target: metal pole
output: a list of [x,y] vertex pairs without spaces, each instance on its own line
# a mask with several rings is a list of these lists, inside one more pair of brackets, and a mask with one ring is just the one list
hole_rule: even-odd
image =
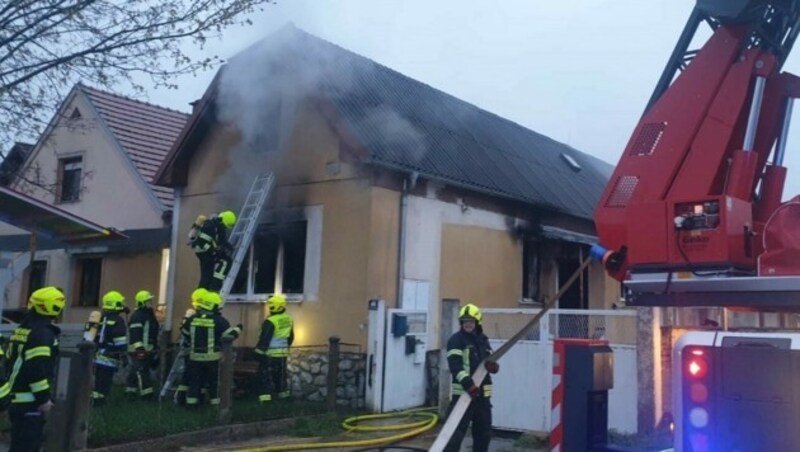
[[782,166],[785,154],[793,107],[794,98],[788,98],[786,101],[782,127],[776,146],[776,150],[773,162],[774,165]]
[[748,120],[744,141],[742,149],[748,152],[752,151],[753,149],[760,111],[766,82],[766,78],[762,76],[758,76],[756,79]]

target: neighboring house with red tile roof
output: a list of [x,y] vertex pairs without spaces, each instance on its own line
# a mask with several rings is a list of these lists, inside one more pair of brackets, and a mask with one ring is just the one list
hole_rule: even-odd
[[[102,293],[112,289],[124,292],[131,306],[136,290],[147,289],[158,295],[158,300],[164,302],[165,268],[168,261],[173,194],[173,189],[154,185],[153,177],[188,119],[187,114],[78,84],[71,90],[16,174],[9,187],[91,221],[120,230],[131,239],[124,242],[59,249],[57,245],[40,239],[33,262],[17,279],[7,286],[2,300],[8,309],[22,308],[29,292],[42,285],[57,285],[65,290],[70,307],[65,315],[65,321],[83,322],[91,309],[98,307]],[[30,247],[28,234],[5,224],[0,224],[0,254],[24,253]]]

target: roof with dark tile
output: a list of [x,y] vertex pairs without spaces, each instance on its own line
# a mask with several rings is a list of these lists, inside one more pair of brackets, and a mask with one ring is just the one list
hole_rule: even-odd
[[[289,26],[262,41],[264,47],[286,42],[291,49],[277,52],[278,58],[294,58],[286,67],[297,68],[296,64],[318,65],[319,76],[314,95],[328,100],[354,137],[367,151],[367,163],[409,172],[416,172],[425,177],[589,220],[614,167],[608,163],[478,107],[294,27]],[[174,187],[185,183],[185,167],[194,150],[191,134],[200,134],[206,127],[191,127],[215,114],[215,103],[219,94],[217,77],[207,91],[180,141],[176,143],[158,175],[158,181]],[[257,44],[230,59],[229,66],[239,60],[251,65],[258,60],[252,52],[260,51]]]
[[156,196],[166,209],[171,209],[174,201],[172,188],[157,185],[153,182],[155,174],[190,116],[184,113],[82,85],[78,88],[85,93],[135,167]]

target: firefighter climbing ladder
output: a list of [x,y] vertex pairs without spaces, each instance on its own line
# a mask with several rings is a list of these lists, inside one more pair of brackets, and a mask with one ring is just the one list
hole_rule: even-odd
[[[253,182],[228,240],[234,252],[230,269],[219,293],[224,301],[229,293],[249,247],[258,224],[259,217],[272,189],[274,182],[274,173],[268,173],[257,176]],[[172,390],[178,377],[183,374],[185,367],[185,359],[187,350],[183,342],[169,372],[161,390],[158,400],[163,400],[168,391]]]
[[[542,317],[551,309],[578,278],[591,262],[592,258],[590,257],[585,259],[573,275],[569,278],[552,299],[548,300],[537,314],[513,336],[484,361],[496,362],[521,339],[522,339],[529,330],[539,323]],[[440,431],[435,441],[430,448],[428,452],[442,452],[453,434],[471,402],[470,394],[464,393],[459,398],[457,402]],[[486,376],[487,372],[483,365],[479,365],[471,377],[475,384],[480,386]]]
[[228,296],[254,235],[263,206],[267,199],[274,183],[274,177],[272,173],[260,175],[254,180],[229,238],[229,242],[234,250],[234,254],[229,272],[226,277],[219,293],[223,300]]

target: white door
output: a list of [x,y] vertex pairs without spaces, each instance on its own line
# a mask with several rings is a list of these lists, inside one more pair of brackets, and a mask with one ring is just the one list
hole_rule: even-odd
[[385,302],[377,299],[374,307],[371,301],[369,317],[368,354],[367,407],[374,412],[385,412],[421,406],[425,403],[426,379],[425,359],[427,348],[427,315],[425,311],[408,309],[385,309]]

